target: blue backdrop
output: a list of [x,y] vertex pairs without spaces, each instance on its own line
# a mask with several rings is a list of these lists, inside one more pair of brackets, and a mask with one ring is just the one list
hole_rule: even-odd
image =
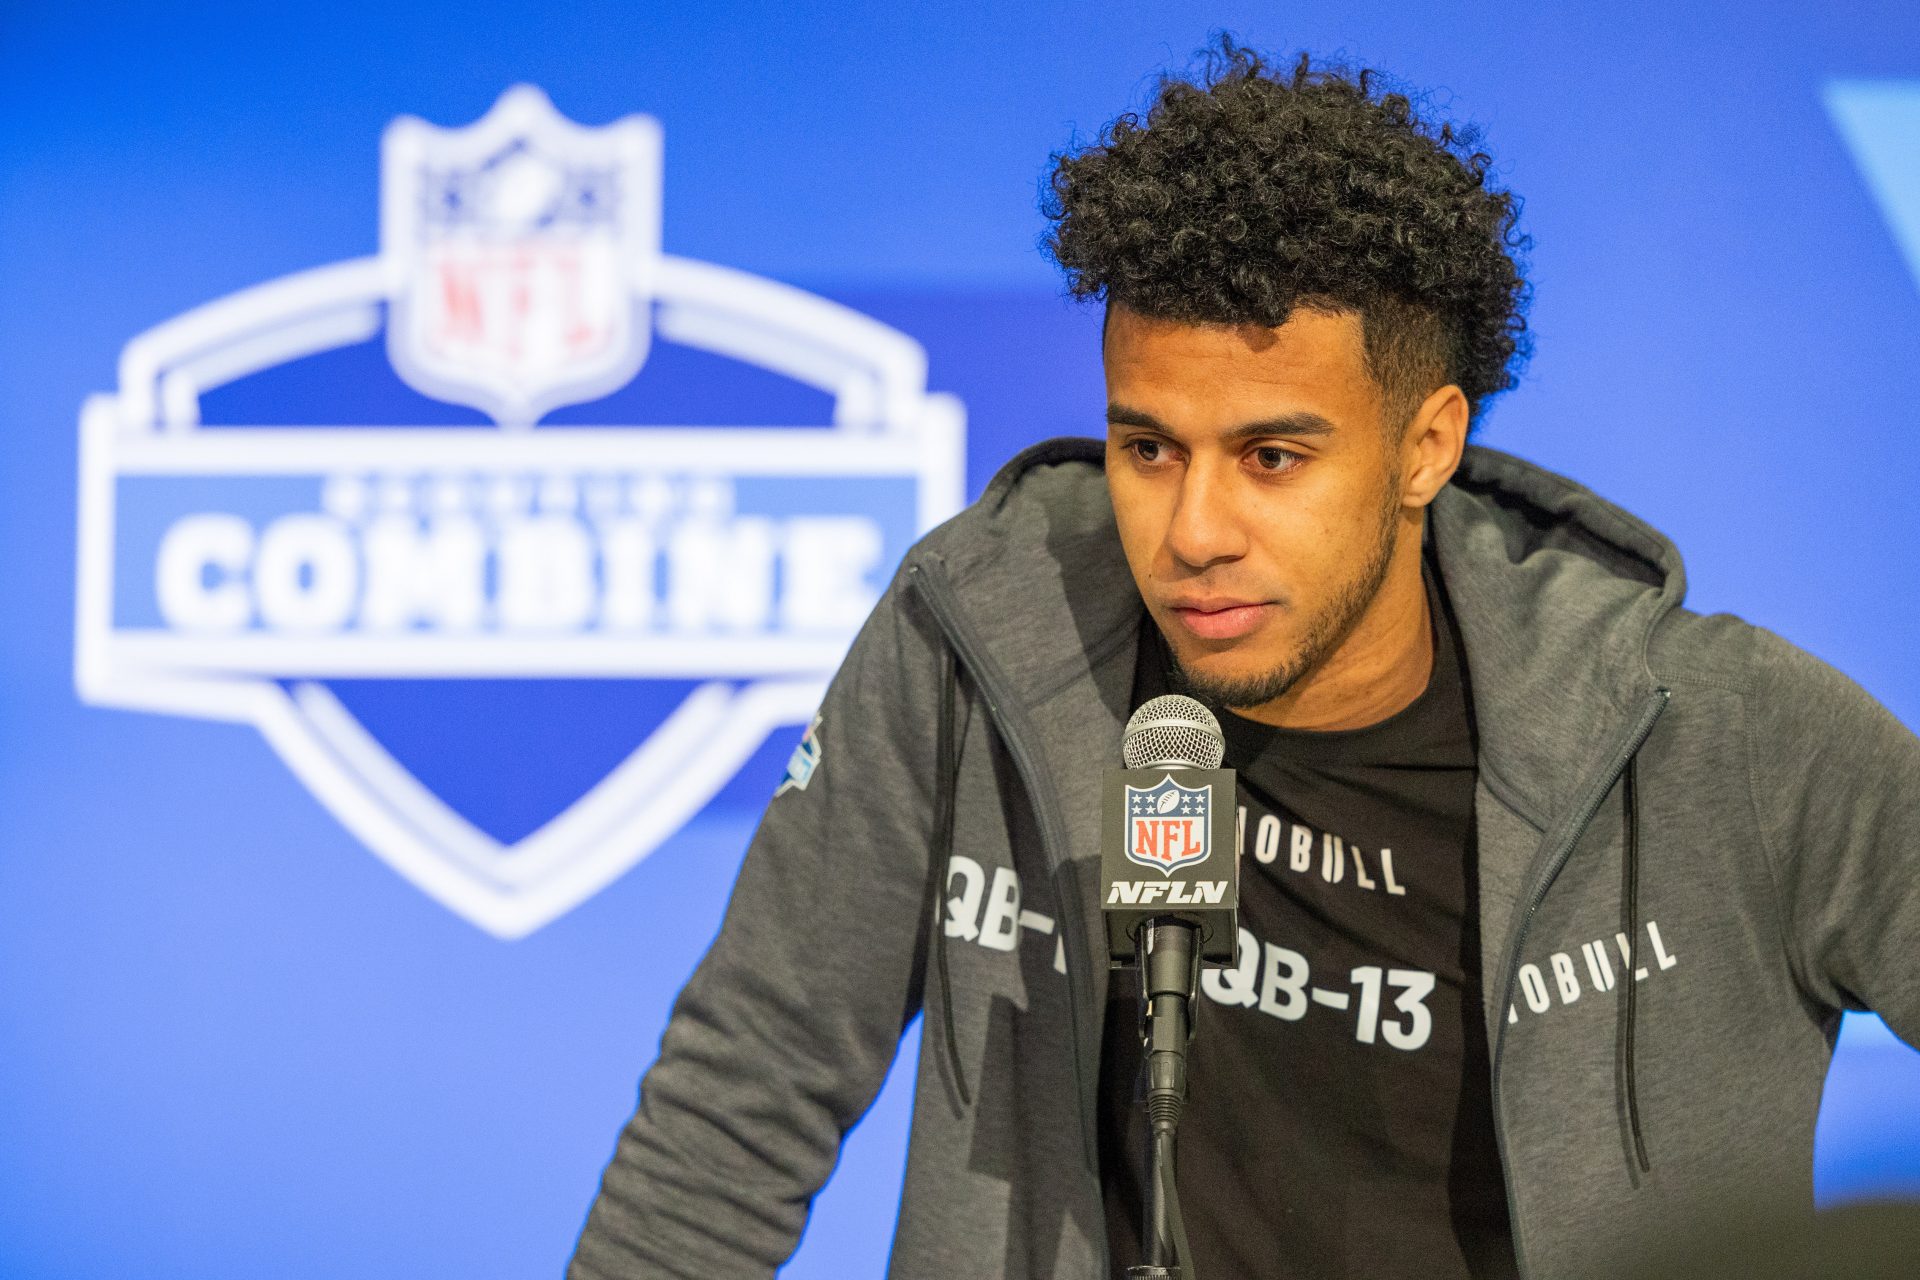
[[[1576,476],[1671,534],[1688,557],[1693,607],[1742,613],[1839,665],[1912,725],[1920,724],[1920,597],[1910,565],[1920,432],[1920,10],[1908,4],[1484,6],[1446,15],[1428,6],[1005,2],[964,6],[705,4],[194,6],[14,3],[0,19],[0,602],[0,1274],[39,1277],[518,1277],[558,1272],[679,985],[711,936],[746,838],[803,724],[811,659],[786,659],[839,633],[786,606],[751,653],[772,722],[686,822],[645,830],[541,899],[509,865],[517,842],[578,799],[731,659],[662,646],[649,676],[570,666],[586,648],[528,646],[528,666],[395,681],[361,649],[233,650],[266,698],[212,720],[205,684],[76,684],[82,401],[115,389],[128,340],[201,304],[297,271],[366,258],[380,248],[382,131],[399,115],[464,127],[522,82],[587,126],[644,112],[664,129],[663,251],[801,287],[891,327],[849,338],[861,360],[925,349],[931,397],[907,398],[930,458],[954,444],[953,402],[964,410],[964,495],[1032,439],[1101,429],[1096,315],[1068,304],[1037,250],[1036,188],[1048,154],[1144,99],[1150,76],[1225,26],[1259,46],[1349,54],[1430,89],[1446,114],[1481,123],[1533,236],[1538,354],[1524,385],[1493,409],[1482,438]],[[379,338],[367,335],[224,382],[203,362],[157,401],[206,440],[232,428],[422,426],[472,435],[489,419],[396,379]],[[1851,1020],[1829,1084],[1816,1161],[1822,1199],[1920,1193],[1920,1060],[1871,1020]],[[912,529],[914,500],[844,477],[804,491],[734,482],[719,451],[685,464],[611,446],[577,470],[630,508],[656,480],[695,516],[714,508],[780,523],[811,513],[885,560]],[[632,387],[552,421],[743,428],[860,418],[858,400],[662,340]],[[157,545],[182,510],[245,511],[265,566],[268,522],[288,510],[357,507],[398,465],[369,456],[221,499],[214,479],[161,499],[151,475],[110,481],[121,592],[143,598]],[[851,1141],[788,1274],[877,1275],[897,1197],[912,1049]],[[409,843],[315,780],[351,754],[356,724],[457,817]],[[955,477],[906,458],[898,483],[936,515]],[[695,331],[702,280],[661,277],[658,295]],[[499,498],[522,517],[594,497],[543,490]],[[225,569],[190,559],[182,590],[216,599]],[[152,602],[126,604],[114,627],[152,623]],[[755,602],[673,601],[662,609],[756,609]],[[323,556],[294,573],[292,591],[315,591]],[[782,567],[778,602],[807,591]]]

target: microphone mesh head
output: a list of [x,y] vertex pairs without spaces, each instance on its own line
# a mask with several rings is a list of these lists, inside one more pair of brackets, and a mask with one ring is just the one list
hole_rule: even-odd
[[1220,767],[1226,748],[1218,721],[1202,703],[1184,695],[1172,694],[1156,697],[1141,705],[1128,721],[1123,742],[1123,760],[1126,768],[1183,767],[1213,769]]

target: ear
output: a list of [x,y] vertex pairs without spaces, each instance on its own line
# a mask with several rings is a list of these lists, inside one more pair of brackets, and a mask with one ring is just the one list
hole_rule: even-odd
[[1411,509],[1429,505],[1459,467],[1471,418],[1466,398],[1458,386],[1449,384],[1431,393],[1417,409],[1404,434],[1401,445],[1403,484],[1402,505]]

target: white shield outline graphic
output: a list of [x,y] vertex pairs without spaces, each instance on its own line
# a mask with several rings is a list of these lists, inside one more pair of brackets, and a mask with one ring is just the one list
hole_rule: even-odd
[[[1211,817],[1212,785],[1193,788],[1182,786],[1169,774],[1152,787],[1142,788],[1126,784],[1123,789],[1123,803],[1127,806],[1125,856],[1130,861],[1168,875],[1176,868],[1205,860],[1211,853]],[[1199,825],[1201,847],[1199,851],[1170,861],[1165,861],[1136,853],[1135,819],[1142,816],[1163,816],[1156,809],[1143,815],[1135,812],[1136,798],[1175,795],[1179,797],[1200,797],[1201,810],[1197,815],[1189,814]]]
[[[827,299],[722,266],[662,255],[652,269],[653,326],[664,339],[769,369],[827,391],[833,398],[833,424],[820,427],[425,428],[198,426],[202,393],[300,357],[376,339],[392,296],[393,266],[379,257],[344,261],[269,281],[193,309],[134,338],[120,356],[117,392],[90,397],[81,412],[75,688],[88,704],[252,725],[343,825],[405,878],[473,924],[503,939],[522,937],[567,912],[632,867],[704,806],[776,727],[807,724],[852,633],[800,640],[408,635],[310,639],[286,635],[198,636],[114,626],[116,485],[123,476],[300,476],[343,465],[392,470],[441,466],[452,456],[478,468],[657,466],[743,475],[900,477],[914,481],[917,531],[926,532],[963,504],[964,413],[957,399],[925,390],[926,353],[908,336]],[[327,676],[438,676],[698,678],[703,683],[604,780],[537,831],[509,846],[478,829],[412,776],[319,681]],[[308,675],[283,687],[275,673]]]

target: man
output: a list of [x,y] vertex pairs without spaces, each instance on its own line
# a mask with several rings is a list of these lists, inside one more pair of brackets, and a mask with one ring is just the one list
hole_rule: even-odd
[[581,1238],[574,1277],[768,1275],[790,1252],[845,1132],[874,1097],[904,1025],[925,1009],[913,1136],[891,1270],[895,1276],[1108,1277],[1141,1260],[1136,988],[1106,968],[1097,901],[1100,782],[1132,706],[1171,687],[1217,706],[1241,785],[1242,923],[1236,966],[1208,974],[1179,1154],[1194,1276],[1608,1276],[1728,1206],[1786,1216],[1810,1210],[1813,1119],[1841,1010],[1873,1007],[1908,1041],[1920,1040],[1920,743],[1848,680],[1763,630],[1685,611],[1680,556],[1659,533],[1573,483],[1465,441],[1475,417],[1511,382],[1525,331],[1512,197],[1492,187],[1474,143],[1358,77],[1301,64],[1288,73],[1226,43],[1202,83],[1166,82],[1151,111],[1055,166],[1052,247],[1076,293],[1106,302],[1107,441],[1045,443],[1012,460],[977,504],[916,546],[854,646],[819,714],[817,766],[774,800],[749,852],[720,936],[683,994]]

